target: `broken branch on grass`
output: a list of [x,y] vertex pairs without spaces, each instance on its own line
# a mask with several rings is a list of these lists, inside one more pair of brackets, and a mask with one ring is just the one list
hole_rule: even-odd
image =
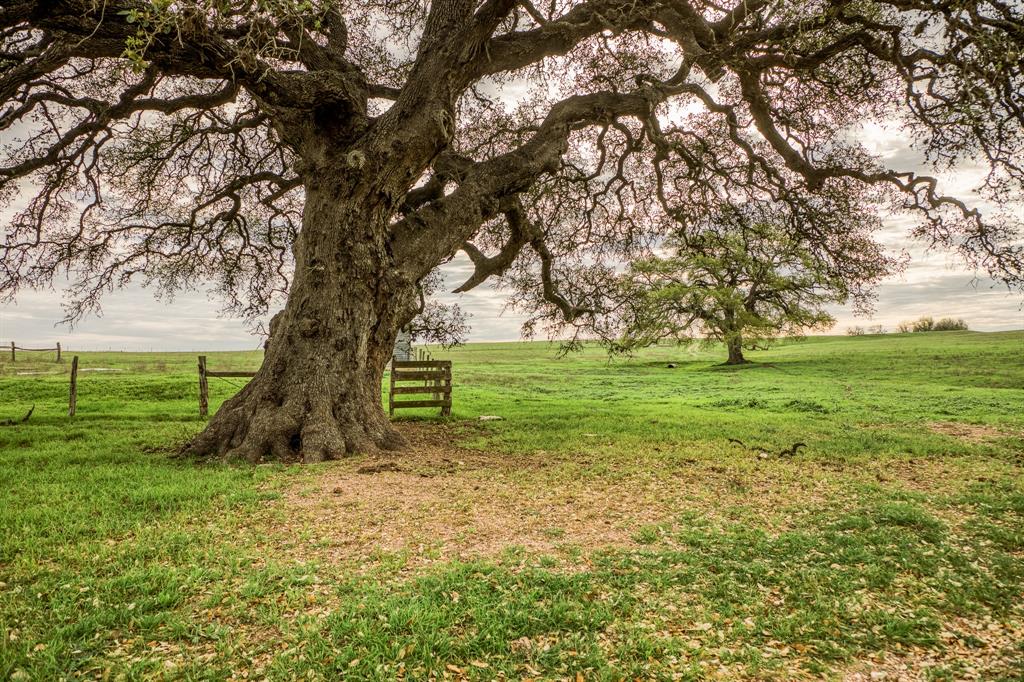
[[12,426],[25,423],[29,420],[34,411],[34,403],[27,413],[20,420],[10,419],[0,421],[0,426]]

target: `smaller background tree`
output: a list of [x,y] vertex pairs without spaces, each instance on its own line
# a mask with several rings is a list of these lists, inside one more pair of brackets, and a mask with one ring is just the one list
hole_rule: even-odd
[[671,255],[637,259],[617,281],[603,321],[594,328],[614,352],[628,352],[669,338],[683,344],[695,341],[724,343],[728,350],[727,364],[744,364],[743,350],[763,348],[780,336],[800,337],[809,329],[825,330],[836,322],[825,306],[852,302],[857,313],[870,313],[874,287],[885,276],[902,268],[904,259],[892,257],[870,236],[878,225],[870,214],[859,212],[834,213],[827,205],[809,206],[800,215],[779,204],[727,206],[689,229],[681,229],[667,244]]

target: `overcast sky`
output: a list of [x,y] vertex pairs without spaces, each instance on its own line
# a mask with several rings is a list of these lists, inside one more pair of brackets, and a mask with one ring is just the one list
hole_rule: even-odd
[[[58,339],[65,348],[84,350],[207,350],[252,349],[260,347],[261,339],[250,332],[244,321],[217,316],[219,305],[202,294],[183,295],[171,303],[156,301],[148,290],[133,287],[110,295],[105,301],[103,317],[87,319],[72,329],[54,324],[62,318],[60,292],[28,292],[20,297],[17,305],[0,307],[0,342],[31,346],[52,346]],[[918,254],[904,275],[880,286],[877,312],[871,319],[854,317],[848,309],[832,309],[838,321],[832,333],[843,333],[849,325],[883,324],[891,330],[897,323],[924,315],[964,317],[974,330],[991,331],[1024,328],[1021,297],[987,281],[974,281],[973,274],[948,266],[957,262],[944,252],[925,256]],[[503,313],[504,297],[486,284],[464,295],[449,295],[473,315],[470,341],[517,340],[522,317],[511,311]],[[448,265],[446,275],[453,286],[472,270],[468,260],[463,259]]]
[[[148,290],[133,286],[105,298],[103,316],[86,319],[73,329],[57,324],[63,317],[60,291],[23,292],[15,305],[0,306],[0,344],[13,340],[24,346],[51,346],[59,340],[65,348],[81,350],[219,350],[260,348],[262,341],[244,321],[218,316],[219,304],[202,293],[182,295],[172,302],[157,301]],[[1024,328],[1023,296],[965,270],[956,256],[947,252],[928,252],[908,239],[908,223],[890,219],[880,239],[895,250],[906,249],[913,259],[904,274],[887,280],[879,289],[876,313],[872,318],[854,317],[848,308],[831,309],[838,322],[830,333],[843,333],[848,326],[882,324],[891,331],[898,322],[926,315],[963,317],[974,330],[992,331]],[[445,295],[445,301],[456,301],[472,315],[470,341],[517,340],[523,316],[504,310],[504,295],[486,284],[464,295]],[[899,169],[921,168],[921,158],[904,144],[898,132],[876,127],[863,131],[860,139],[873,151],[883,156],[888,166]],[[968,169],[943,178],[943,190],[966,198],[981,177],[977,170]],[[461,255],[444,269],[450,290],[462,282],[473,269],[467,258]]]

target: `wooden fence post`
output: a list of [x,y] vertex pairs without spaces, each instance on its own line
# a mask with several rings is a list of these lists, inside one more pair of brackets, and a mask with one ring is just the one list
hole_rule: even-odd
[[451,416],[452,388],[451,370],[449,366],[444,383],[446,392],[445,394],[448,404],[442,407],[442,411],[441,412],[442,416]]
[[208,384],[206,362],[206,356],[198,356],[199,386],[199,407],[200,417],[204,418],[208,416]]
[[56,362],[60,362],[61,360],[61,344],[58,340],[56,347],[57,354],[56,361]]
[[16,349],[15,342],[11,341],[10,345],[11,355],[11,359],[12,363],[16,361]]
[[[440,389],[443,385],[444,380],[440,379],[436,379],[434,383],[435,387]],[[438,400],[442,399],[442,394],[439,389],[439,391],[433,394],[433,399]],[[442,414],[444,414],[444,410],[442,408]],[[432,359],[432,355],[431,357],[428,359]]]
[[391,361],[390,378],[389,401],[389,416],[394,417],[394,399],[395,377],[395,360],[393,356]]
[[76,413],[77,401],[77,376],[79,359],[77,355],[73,357],[70,376],[69,406],[68,415],[69,417],[73,417]]

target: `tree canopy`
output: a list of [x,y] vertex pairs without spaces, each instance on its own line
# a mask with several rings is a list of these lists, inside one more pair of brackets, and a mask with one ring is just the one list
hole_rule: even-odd
[[[285,288],[303,200],[301,167],[340,153],[353,173],[377,168],[388,150],[361,148],[367,129],[393,129],[393,144],[417,143],[402,136],[409,118],[431,117],[432,150],[400,179],[392,205],[391,240],[415,257],[418,242],[436,242],[415,269],[422,273],[463,247],[479,267],[463,290],[514,265],[548,273],[545,300],[571,315],[574,305],[558,295],[555,259],[587,249],[623,249],[644,238],[651,215],[699,216],[733,193],[786,198],[791,185],[818,187],[848,179],[895,188],[891,209],[911,208],[922,218],[914,234],[958,250],[974,265],[1012,283],[1020,283],[1019,250],[1010,248],[1010,216],[986,216],[953,198],[940,196],[934,179],[884,166],[846,133],[864,121],[893,122],[940,169],[979,158],[990,167],[980,193],[998,205],[1021,190],[1022,16],[1017,3],[931,0],[705,2],[593,0],[543,3],[469,0],[348,2],[183,0],[3,1],[3,197],[19,209],[4,235],[1,292],[10,297],[22,286],[43,286],[70,267],[77,311],[94,305],[100,292],[138,276],[170,289],[212,280],[238,309],[258,315]],[[415,111],[405,105],[434,88],[447,104],[436,111]],[[309,130],[322,128],[332,133],[331,150]]]
[[[781,202],[795,212],[821,193],[847,193],[888,212],[905,212],[917,218],[909,236],[957,251],[967,264],[1016,288],[1024,281],[1015,199],[1024,187],[1023,17],[1020,3],[989,0],[344,0],[4,0],[0,1],[1,197],[9,216],[0,245],[0,297],[68,280],[71,317],[94,310],[104,292],[136,279],[168,291],[210,283],[235,310],[255,317],[288,298],[277,332],[288,340],[289,357],[272,337],[265,373],[223,411],[237,415],[229,429],[218,415],[200,449],[256,456],[300,450],[311,458],[395,440],[378,408],[361,409],[357,429],[340,416],[369,399],[394,334],[417,313],[417,284],[461,249],[476,266],[460,292],[494,279],[513,289],[513,302],[532,307],[536,321],[577,320],[596,311],[593,271],[647,253],[681,223],[690,224],[730,203]],[[975,163],[987,170],[976,197],[945,196],[934,176],[888,166],[857,137],[864,124],[887,126],[912,143],[937,173]],[[354,393],[339,384],[309,396],[310,377],[356,372],[365,386]],[[323,361],[325,350],[349,356]]]

